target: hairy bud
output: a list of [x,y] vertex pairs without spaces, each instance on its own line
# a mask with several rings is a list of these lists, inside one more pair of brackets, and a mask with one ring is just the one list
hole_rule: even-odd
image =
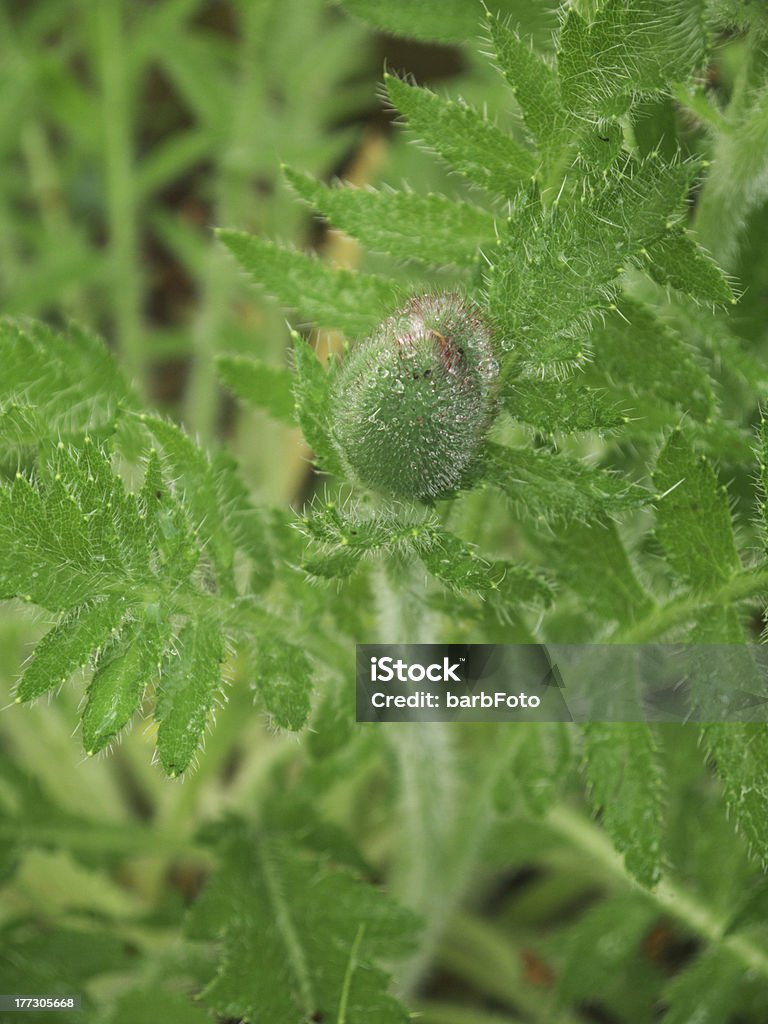
[[346,466],[361,482],[378,491],[398,497],[427,500],[447,495],[456,489],[474,461],[492,420],[498,372],[490,332],[479,311],[456,293],[440,293],[414,297],[349,354],[337,378],[334,395],[334,441]]

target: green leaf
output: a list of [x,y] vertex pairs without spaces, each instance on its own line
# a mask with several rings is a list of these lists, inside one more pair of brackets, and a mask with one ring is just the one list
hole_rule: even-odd
[[[768,797],[768,732],[764,723],[712,722],[702,724],[702,737],[722,784],[729,814],[737,829],[746,839],[752,851],[764,865],[768,864],[768,830],[764,811]],[[733,645],[734,650],[746,644],[745,632],[733,607],[715,606],[700,612],[691,639],[699,645],[722,644]],[[750,663],[738,672],[740,686],[749,691],[755,666],[745,646],[744,650]],[[756,687],[762,685],[757,677]]]
[[644,250],[670,230],[671,218],[680,207],[692,171],[684,164],[667,164],[653,157],[638,162],[628,158],[602,176],[585,176],[577,201],[554,203],[545,208],[536,189],[531,189],[513,205],[512,214],[501,235],[501,244],[487,276],[488,303],[503,347],[532,367],[567,365],[584,360],[589,344],[589,331],[598,313],[614,306],[620,276],[626,267],[642,259]]
[[293,731],[298,731],[305,725],[310,711],[310,697],[313,685],[312,666],[304,651],[292,644],[262,635],[255,642],[255,654],[253,660],[255,687],[275,725]]
[[568,114],[563,107],[556,70],[510,27],[508,23],[489,12],[488,23],[498,63],[520,106],[526,125],[542,150],[548,150],[562,143],[562,136]]
[[[191,521],[194,537],[205,540],[205,551],[214,566],[220,588],[227,594],[234,593],[233,565],[234,561],[234,543],[226,517],[210,513],[220,505],[219,480],[209,457],[182,429],[170,421],[140,413],[139,420],[162,449],[165,471],[174,481],[175,488],[184,495],[185,511]],[[166,517],[167,530],[171,535],[168,539],[177,539],[183,544],[183,528],[178,520],[171,526]]]
[[591,722],[584,727],[586,772],[593,807],[602,813],[602,821],[617,850],[624,855],[627,870],[645,886],[653,886],[659,881],[662,868],[663,800],[662,778],[656,755],[656,746],[648,725],[644,723],[607,723]]
[[570,457],[540,449],[513,448],[490,443],[487,448],[481,476],[487,483],[500,489],[512,503],[517,515],[534,521],[551,520],[588,520],[641,506],[650,500],[650,495],[640,487],[605,470],[592,468]]
[[163,651],[170,631],[166,624],[145,619],[130,621],[125,624],[117,636],[101,650],[93,676],[87,690],[87,702],[82,716],[83,744],[89,756],[103,749],[127,724],[140,705],[146,688],[158,675]]
[[[19,473],[11,486],[0,485],[0,592],[5,597],[18,596],[64,615],[39,643],[15,693],[19,701],[30,700],[55,687],[95,659],[82,718],[84,744],[89,754],[100,750],[119,734],[140,706],[146,686],[160,676],[161,763],[176,774],[186,766],[201,735],[218,682],[218,656],[213,667],[211,649],[219,650],[221,623],[208,624],[204,614],[211,607],[210,574],[201,589],[195,576],[204,541],[194,538],[187,511],[165,482],[159,455],[152,449],[147,459],[143,484],[138,494],[127,493],[121,479],[113,472],[109,452],[86,437],[81,449],[61,444],[41,456],[37,478],[32,482]],[[187,438],[172,454],[177,486],[194,486],[184,478]],[[173,445],[177,440],[176,429],[165,423],[157,432]],[[178,648],[170,646],[172,616],[182,631]],[[211,495],[211,508],[219,508],[218,489]],[[228,506],[222,502],[222,522],[229,522]],[[189,670],[195,675],[190,687],[184,688]]]
[[535,156],[474,109],[463,103],[444,99],[423,88],[412,86],[392,75],[385,75],[385,84],[391,102],[405,117],[411,130],[455,170],[480,187],[505,198],[515,197],[521,183],[531,180],[538,166]]
[[632,417],[640,421],[662,403],[672,410],[683,410],[699,421],[706,422],[715,413],[715,401],[711,381],[707,373],[694,359],[691,351],[683,342],[675,329],[654,315],[653,310],[625,299],[616,313],[594,328],[591,338],[595,368],[608,376],[612,391],[627,392],[636,399],[637,412]]
[[125,599],[119,596],[111,596],[91,603],[78,606],[66,614],[54,628],[49,631],[37,645],[31,661],[24,671],[16,692],[16,702],[32,700],[51,689],[63,685],[73,673],[87,665],[93,653],[98,652],[103,645],[119,627],[126,613]]
[[735,302],[734,296],[728,281],[716,263],[695,241],[682,226],[678,226],[650,245],[648,252],[648,271],[659,284],[667,284],[701,301],[723,305]]
[[315,326],[340,330],[353,336],[367,334],[396,305],[396,286],[386,279],[343,269],[335,269],[306,254],[285,248],[262,238],[231,230],[220,230],[218,236],[250,276],[269,294],[278,299],[283,306],[296,310]]
[[3,369],[0,384],[0,446],[7,449],[37,444],[51,439],[73,439],[88,433],[92,435],[104,434],[110,431],[121,405],[133,401],[128,387],[106,347],[98,339],[72,324],[66,333],[58,333],[35,321],[3,319],[0,323],[0,363]]
[[222,383],[238,397],[250,404],[264,409],[273,417],[290,425],[295,424],[294,402],[292,392],[293,381],[290,373],[286,368],[272,366],[259,360],[243,356],[231,356],[223,355],[216,358],[216,367]]
[[225,656],[220,623],[200,617],[187,622],[170,650],[166,652],[156,696],[155,717],[158,723],[157,751],[165,773],[174,778],[187,768],[199,745],[206,725],[221,690],[221,662]]
[[654,483],[660,493],[657,508],[656,535],[665,552],[669,564],[679,578],[700,592],[714,591],[742,567],[735,543],[726,488],[719,485],[715,474],[705,456],[696,456],[682,430],[677,429],[670,435],[659,456],[654,474]]
[[574,522],[558,529],[551,543],[558,578],[563,580],[577,596],[580,604],[590,610],[603,623],[609,622],[628,623],[647,614],[651,609],[653,603],[638,581],[624,545],[613,522],[598,519],[589,524]]
[[295,372],[293,392],[297,417],[306,441],[317,457],[320,468],[325,472],[338,474],[342,472],[338,455],[331,439],[330,426],[332,420],[330,371],[326,370],[311,345],[296,333],[292,332]]
[[606,390],[590,387],[578,372],[562,380],[518,378],[506,382],[503,391],[503,400],[511,416],[536,428],[539,432],[552,435],[596,431],[600,433],[613,432],[626,422],[626,418],[608,398]]
[[322,213],[333,225],[359,241],[368,249],[404,260],[415,260],[438,266],[450,264],[471,268],[477,262],[478,249],[489,246],[495,239],[494,217],[478,207],[437,194],[421,196],[417,193],[355,188],[344,186],[329,187],[305,175],[286,169],[285,175],[290,184],[307,203]]
[[405,1024],[409,1015],[387,992],[388,978],[375,961],[400,956],[412,947],[415,923],[410,913],[395,906],[380,891],[360,881],[350,869],[332,867],[325,858],[303,850],[286,840],[253,834],[246,824],[232,819],[219,829],[219,867],[189,915],[191,937],[221,942],[218,971],[201,996],[220,1016],[269,1020],[271,1024],[292,1024],[313,1018],[354,1024]]
[[572,6],[568,11],[560,34],[558,63],[563,99],[570,109],[582,115],[612,118],[623,113],[634,97],[663,91],[670,81],[683,81],[692,76],[703,62],[705,51],[703,16],[704,0],[606,0],[589,25]]
[[150,553],[146,532],[134,497],[125,493],[122,482],[112,471],[107,452],[87,438],[83,448],[66,448],[63,443],[49,452],[43,462],[39,478],[34,483],[19,472],[10,486],[0,485],[0,597],[8,598],[17,596],[53,611],[65,610],[111,593],[130,592],[132,586],[151,578]]
[[305,562],[305,569],[316,576],[343,577],[352,573],[364,558],[381,551],[408,558],[418,557],[433,576],[452,590],[490,596],[506,603],[518,604],[546,602],[551,598],[550,586],[543,576],[524,565],[504,560],[490,560],[482,557],[476,547],[445,531],[434,513],[400,510],[389,513],[359,513],[355,510],[344,512],[333,503],[324,503],[298,521],[305,535],[320,548],[321,555]]

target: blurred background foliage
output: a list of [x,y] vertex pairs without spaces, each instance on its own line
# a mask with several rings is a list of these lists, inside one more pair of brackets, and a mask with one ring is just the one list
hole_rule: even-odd
[[[399,4],[346,0],[347,12],[322,0],[8,0],[0,6],[0,304],[2,313],[38,317],[58,326],[72,318],[102,334],[143,396],[207,443],[231,442],[254,494],[270,505],[300,504],[312,492],[312,476],[300,436],[259,413],[236,406],[215,380],[214,359],[221,352],[245,353],[284,366],[290,341],[282,312],[250,287],[213,235],[214,227],[234,227],[316,250],[335,263],[376,267],[376,260],[311,217],[282,179],[281,162],[323,178],[462,194],[464,186],[413,145],[378,96],[383,65],[490,109],[501,124],[515,131],[519,115],[506,107],[504,80],[476,52],[479,4],[453,5],[440,45],[388,36]],[[253,712],[250,692],[232,688],[197,772],[180,785],[169,785],[150,764],[153,736],[136,728],[109,757],[85,764],[71,735],[77,696],[69,689],[54,702],[0,718],[0,783],[50,813],[101,822],[103,831],[84,830],[69,848],[30,841],[12,886],[4,889],[0,926],[26,915],[39,922],[89,919],[103,927],[91,946],[66,943],[26,950],[24,964],[39,964],[38,986],[88,987],[92,1003],[109,1023],[208,1019],[170,991],[151,1004],[93,976],[109,969],[119,974],[136,948],[155,951],[142,969],[148,987],[178,969],[177,920],[199,888],[202,868],[183,843],[195,823],[228,808],[248,809],[291,768],[296,739],[274,735]],[[423,999],[422,1024],[498,1024],[513,1020],[612,1023],[657,1020],[656,995],[700,949],[691,933],[634,892],[608,844],[579,833],[569,819],[539,824],[512,816],[491,836],[468,906],[435,950],[435,969]],[[726,914],[755,874],[744,842],[735,837],[721,810],[714,782],[701,772],[701,751],[676,731],[662,747],[663,761],[675,778],[668,855],[706,905]],[[309,794],[367,836],[369,852],[383,845],[394,797],[388,773],[354,747],[346,780],[314,768]],[[749,352],[764,346],[768,267],[764,242],[768,206],[751,212],[738,255],[729,267],[747,290],[734,323]],[[661,98],[649,104],[635,130],[639,150],[699,149],[706,132],[704,107]],[[761,5],[734,3],[705,84],[716,104],[726,104],[746,53],[740,19],[757,24],[764,16]],[[29,645],[47,623],[15,607],[0,616],[0,680],[5,703]],[[497,3],[545,50],[557,19],[549,3]],[[743,1005],[754,1013],[753,994],[736,970],[721,982],[729,1006]],[[131,825],[136,849],[116,865],[105,855]],[[545,787],[554,752],[541,751],[529,774]],[[468,757],[483,752],[482,731],[467,730]],[[400,270],[440,284],[440,272],[405,267]],[[340,340],[327,333],[315,339],[321,353],[338,346]],[[427,25],[435,22],[435,4],[425,4]],[[482,498],[467,512],[482,521]],[[196,966],[185,960],[182,975],[196,977]],[[379,34],[355,18],[373,19]]]

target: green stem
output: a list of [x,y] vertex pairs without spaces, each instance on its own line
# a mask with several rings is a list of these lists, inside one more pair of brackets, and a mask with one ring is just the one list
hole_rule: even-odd
[[[244,158],[253,144],[253,126],[259,122],[259,106],[264,102],[265,86],[262,80],[264,63],[263,49],[267,20],[271,12],[272,3],[241,5],[240,47],[238,75],[229,112],[232,126],[229,140],[223,148],[219,161],[213,221],[219,226],[243,226],[249,206],[254,202],[251,175]],[[236,288],[237,277],[221,246],[213,241],[203,278],[200,310],[192,329],[192,363],[185,401],[186,422],[205,441],[215,433],[218,397],[218,388],[214,362],[230,301]]]
[[142,295],[135,181],[133,171],[133,156],[131,88],[128,60],[130,44],[126,34],[123,0],[102,0],[96,6],[96,18],[99,72],[102,95],[102,113],[105,155],[107,210],[111,264],[111,279],[114,295],[117,348],[129,377],[141,389],[143,384],[144,352],[141,317]]
[[656,904],[658,908],[678,921],[692,932],[708,942],[720,945],[738,959],[748,969],[768,978],[768,952],[749,938],[739,934],[725,935],[726,922],[720,918],[704,903],[673,881],[664,879],[652,890],[646,889],[628,875],[622,858],[603,831],[591,821],[571,808],[559,804],[548,813],[547,820],[549,825],[583,853],[609,877],[628,885],[644,895]]
[[0,840],[5,845],[16,844],[38,846],[52,846],[87,852],[108,852],[126,855],[155,855],[165,857],[191,853],[200,854],[205,852],[189,840],[151,828],[145,828],[132,824],[124,827],[119,825],[99,825],[92,827],[79,822],[69,823],[31,823],[27,820],[6,819],[0,822]]
[[724,582],[717,591],[707,594],[687,594],[663,606],[654,608],[651,612],[634,625],[618,630],[611,638],[611,642],[629,644],[646,642],[657,639],[674,627],[693,620],[708,606],[726,605],[756,597],[768,590],[768,563],[757,567],[741,571]]

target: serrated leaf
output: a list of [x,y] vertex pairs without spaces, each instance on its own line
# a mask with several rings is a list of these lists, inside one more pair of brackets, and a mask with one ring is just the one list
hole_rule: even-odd
[[500,17],[489,14],[488,23],[498,63],[520,106],[526,125],[542,150],[548,150],[560,144],[567,117],[560,94],[560,86],[556,70],[524,40]]
[[382,551],[409,558],[417,557],[435,578],[454,591],[490,596],[509,604],[547,603],[551,596],[549,584],[541,574],[524,565],[505,560],[493,560],[482,557],[477,548],[443,529],[433,513],[399,511],[391,513],[345,513],[332,503],[327,503],[301,518],[299,524],[304,533],[318,546],[321,554],[304,563],[305,570],[316,575],[344,577],[351,574],[364,558]]
[[707,421],[715,410],[715,401],[711,381],[707,373],[694,359],[692,353],[672,327],[654,315],[652,310],[636,302],[623,300],[617,313],[594,327],[591,338],[595,369],[608,375],[612,389],[621,393],[624,389],[638,400],[638,412],[631,418],[640,420],[662,402],[674,410],[684,409],[699,421]]
[[648,271],[659,284],[667,284],[701,301],[724,305],[734,302],[734,296],[726,277],[716,263],[695,241],[682,226],[678,226],[650,245],[648,252]]
[[294,731],[300,730],[306,723],[310,709],[310,697],[313,684],[311,663],[304,651],[292,644],[265,635],[256,639],[253,660],[253,685],[271,718],[278,727]]
[[221,688],[221,662],[225,656],[220,623],[199,617],[189,621],[166,653],[157,690],[155,717],[158,723],[157,748],[161,764],[168,775],[174,777],[186,769],[199,746],[206,725]]
[[653,603],[638,581],[624,545],[613,522],[597,520],[590,524],[574,522],[558,529],[551,543],[558,577],[563,580],[578,597],[580,605],[586,607],[603,622],[628,623],[648,613]]
[[704,59],[705,47],[703,16],[704,0],[606,0],[589,24],[573,6],[568,11],[560,33],[558,60],[563,99],[571,110],[584,116],[611,117],[622,114],[635,96],[656,93],[665,89],[670,81],[682,81],[694,74]]
[[562,454],[555,454],[543,449],[512,448],[491,443],[487,447],[484,464],[480,472],[483,480],[505,492],[519,516],[537,521],[546,520],[588,520],[641,506],[650,500],[650,495],[640,487],[605,470],[596,469]]
[[385,75],[386,88],[393,106],[405,116],[410,129],[456,171],[481,188],[506,198],[515,196],[521,184],[530,180],[537,169],[537,160],[533,153],[525,148],[474,109],[458,101],[446,100],[423,88],[412,86],[393,76]]
[[295,371],[293,390],[297,419],[307,442],[317,457],[320,467],[324,471],[337,474],[341,473],[340,461],[331,438],[330,427],[332,413],[331,406],[331,383],[328,372],[322,364],[313,348],[294,331],[292,336]]
[[[768,864],[768,832],[764,810],[768,796],[768,731],[763,723],[724,722],[717,721],[702,724],[702,738],[722,783],[726,804],[736,828],[746,839],[751,849],[760,859],[763,865]],[[744,630],[733,607],[713,606],[699,612],[691,638],[693,643],[705,645],[702,649],[706,657],[706,645],[716,644],[731,645],[734,651],[742,648],[751,662]],[[739,684],[749,691],[751,674],[754,669],[753,663],[738,672]],[[728,685],[732,680],[715,680]]]
[[216,368],[222,383],[238,397],[250,404],[264,409],[273,417],[290,425],[296,424],[292,391],[293,382],[289,369],[272,366],[262,361],[243,356],[229,356],[223,355],[216,358]]
[[741,564],[735,543],[726,489],[719,485],[714,471],[704,456],[696,456],[683,432],[678,429],[670,435],[659,456],[654,474],[654,483],[660,494],[657,506],[656,535],[665,552],[669,564],[678,577],[696,590],[703,592],[714,591],[741,568]]
[[662,778],[656,755],[656,748],[649,726],[644,723],[590,722],[584,728],[585,750],[585,768],[593,807],[602,813],[602,821],[617,850],[624,855],[627,870],[645,886],[654,886],[658,881],[662,872],[663,798]]
[[[234,553],[234,542],[225,517],[210,513],[219,506],[219,491],[216,473],[208,455],[179,427],[167,420],[143,414],[138,418],[161,448],[164,463],[177,491],[184,496],[185,511],[191,521],[195,537],[206,540],[205,551],[209,554],[217,575],[219,585],[224,593],[234,593],[233,569]],[[183,545],[183,525],[181,521],[172,522],[166,515],[163,519],[168,540],[179,539]],[[201,547],[198,540],[194,547]]]
[[626,417],[610,400],[606,390],[590,387],[578,372],[562,380],[526,378],[516,378],[505,383],[502,395],[505,406],[512,417],[534,427],[542,433],[553,435],[594,431],[601,433],[614,431],[625,423]]
[[121,404],[129,405],[133,401],[129,389],[112,357],[102,342],[75,325],[71,325],[66,333],[55,332],[36,321],[4,319],[0,321],[0,364],[4,368],[0,385],[0,444],[6,448],[35,445],[41,441],[69,439],[86,434],[104,434],[111,429]]
[[87,701],[82,718],[83,744],[88,755],[98,752],[117,736],[138,709],[147,685],[157,677],[163,652],[170,631],[166,623],[145,619],[131,621],[124,625],[117,636],[101,650],[95,671],[87,689]]
[[79,606],[67,613],[55,627],[49,631],[37,645],[31,661],[25,669],[16,691],[16,700],[21,702],[31,700],[53,688],[64,684],[73,673],[87,665],[93,653],[99,649],[119,626],[126,613],[126,602],[121,596],[110,596],[92,603]]
[[217,235],[249,275],[269,294],[278,299],[283,306],[297,311],[315,326],[340,330],[353,336],[368,334],[396,304],[397,290],[393,283],[383,278],[344,269],[336,269],[306,254],[282,247],[266,239],[231,230],[221,230]]
[[391,904],[381,891],[363,883],[350,870],[329,866],[327,859],[302,850],[286,840],[255,834],[243,823],[232,819],[221,828],[218,842],[220,866],[190,914],[189,929],[192,937],[221,942],[218,973],[203,991],[203,1000],[223,1017],[267,1018],[271,1024],[295,1024],[300,1019],[344,1020],[346,1024],[406,1024],[407,1012],[387,993],[388,977],[374,961],[401,955],[412,946],[415,923],[411,914]]
[[126,495],[121,480],[113,474],[107,453],[91,441],[81,448],[54,448],[43,461],[40,477],[34,484],[19,472],[10,486],[0,486],[0,597],[22,597],[53,611],[69,609],[103,594],[118,581],[129,591],[133,581],[148,576],[150,554],[144,526],[132,496]]
[[585,176],[578,199],[544,208],[537,190],[532,188],[514,204],[511,216],[501,233],[501,242],[487,277],[489,310],[500,336],[501,345],[531,367],[554,366],[582,361],[588,349],[589,331],[597,315],[614,304],[622,271],[642,258],[643,251],[669,231],[670,219],[680,208],[691,172],[689,167],[652,158],[639,162],[628,158],[603,176]]
[[333,225],[359,241],[368,249],[404,260],[415,260],[438,266],[451,263],[461,267],[471,267],[476,263],[479,249],[490,245],[495,239],[494,219],[489,213],[471,204],[435,194],[424,196],[409,192],[353,188],[345,186],[328,187],[305,175],[287,169],[284,176],[303,199],[327,218]]

